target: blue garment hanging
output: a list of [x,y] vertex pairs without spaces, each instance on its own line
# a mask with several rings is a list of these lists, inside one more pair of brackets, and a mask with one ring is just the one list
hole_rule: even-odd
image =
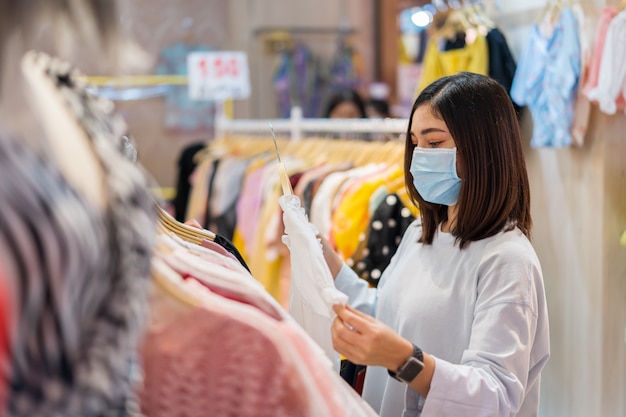
[[528,105],[533,117],[534,128],[531,143],[531,147],[563,147],[572,145],[570,129],[574,115],[574,106],[581,70],[580,47],[577,21],[571,9],[564,8],[550,38],[545,38],[537,24],[533,25],[527,44],[519,61],[511,89],[511,97],[519,106]]

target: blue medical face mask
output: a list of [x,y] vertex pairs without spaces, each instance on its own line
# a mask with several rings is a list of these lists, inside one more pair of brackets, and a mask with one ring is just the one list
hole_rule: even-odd
[[424,148],[416,147],[414,150],[411,164],[410,171],[413,176],[413,182],[417,190],[424,200],[432,203],[450,206],[456,204],[459,196],[461,181],[456,172],[456,148]]

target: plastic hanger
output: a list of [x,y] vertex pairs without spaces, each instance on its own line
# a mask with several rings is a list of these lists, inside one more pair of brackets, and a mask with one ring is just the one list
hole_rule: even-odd
[[563,8],[569,3],[562,0],[550,0],[546,5],[540,15],[540,22],[543,24],[547,24],[551,27],[553,23],[558,17]]
[[488,16],[485,10],[484,5],[480,2],[468,5],[469,9],[470,8],[472,16],[476,19],[478,24],[483,26],[490,30],[496,27],[496,25]]
[[272,137],[274,143],[276,154],[278,161],[278,168],[283,195],[293,195],[293,190],[291,184],[290,179],[285,166],[281,159],[279,152],[275,134],[271,122],[269,125],[271,131]]

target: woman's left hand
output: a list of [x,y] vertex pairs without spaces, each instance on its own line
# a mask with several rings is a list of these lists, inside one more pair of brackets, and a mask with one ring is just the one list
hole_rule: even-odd
[[390,327],[368,315],[356,310],[349,306],[335,305],[333,309],[337,315],[332,325],[332,335],[334,349],[355,364],[374,366],[380,366],[394,370],[399,368],[413,352],[413,347],[411,343],[393,331]]

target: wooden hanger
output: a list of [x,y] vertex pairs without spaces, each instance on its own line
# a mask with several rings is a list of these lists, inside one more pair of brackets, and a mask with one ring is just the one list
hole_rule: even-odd
[[466,12],[460,9],[458,10],[452,10],[449,14],[441,28],[435,33],[434,37],[440,39],[442,38],[450,40],[455,39],[458,33],[463,33],[476,28],[467,18]]
[[[285,158],[294,157],[312,166],[318,165],[322,156],[328,164],[335,165],[350,161],[354,166],[361,166],[371,163],[383,163],[403,165],[404,143],[400,141],[391,141],[385,142],[350,140],[336,140],[324,138],[310,138],[299,141],[279,141],[280,152]],[[233,147],[238,150],[244,149],[250,153],[274,148],[272,137],[259,137],[241,136],[237,137],[231,135],[226,139],[216,141],[215,146]]]
[[197,244],[201,244],[202,241],[207,240],[214,241],[216,236],[215,233],[205,229],[196,228],[177,221],[173,217],[157,204],[158,227],[160,227],[160,230],[170,232],[183,239],[189,242]]
[[622,11],[626,10],[626,0],[622,0],[620,4],[617,6],[617,10],[618,12],[622,12]]

